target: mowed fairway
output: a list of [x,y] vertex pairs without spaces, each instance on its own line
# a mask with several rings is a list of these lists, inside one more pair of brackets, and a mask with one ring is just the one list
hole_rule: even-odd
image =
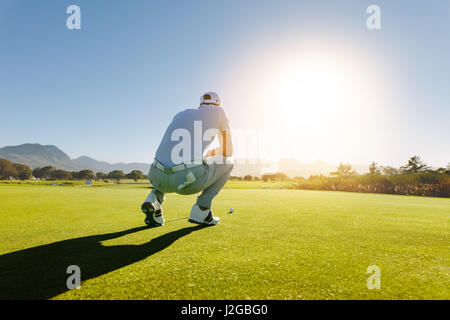
[[[166,226],[154,229],[142,228],[144,216],[140,211],[140,205],[150,189],[140,186],[98,187],[75,187],[11,185],[0,187],[0,298],[109,299],[413,299],[450,299],[450,243],[449,239],[450,199],[314,191],[238,189],[224,189],[214,203],[214,213],[221,218],[220,226],[200,228],[187,222],[187,216],[196,196],[186,197],[168,194],[164,205]],[[71,264],[81,266],[82,287],[78,290],[66,290],[66,267]],[[368,290],[366,270],[372,264],[381,268],[381,290]],[[231,206],[236,213],[227,214]]]

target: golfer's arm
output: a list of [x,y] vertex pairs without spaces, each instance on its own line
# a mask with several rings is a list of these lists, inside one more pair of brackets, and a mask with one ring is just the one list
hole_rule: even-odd
[[228,130],[220,133],[218,136],[220,146],[217,151],[219,152],[216,154],[221,154],[225,157],[230,157],[232,156],[234,151],[233,148],[232,139],[230,130]]
[[225,157],[230,157],[232,156],[234,151],[233,148],[232,139],[230,131],[228,130],[229,131],[224,131],[218,134],[219,146],[219,147],[215,149],[208,152],[205,157],[213,156],[217,155],[221,155]]

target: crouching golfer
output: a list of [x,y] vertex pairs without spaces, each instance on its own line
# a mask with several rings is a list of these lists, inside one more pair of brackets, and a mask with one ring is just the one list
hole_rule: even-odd
[[[233,165],[226,162],[227,158],[233,155],[233,149],[229,123],[225,113],[221,106],[221,99],[215,92],[208,92],[201,97],[200,106],[196,109],[187,109],[177,114],[169,125],[156,152],[155,158],[148,175],[150,181],[154,187],[142,206],[142,211],[146,215],[145,223],[153,227],[165,225],[162,208],[165,193],[177,193],[183,195],[189,195],[201,192],[190,212],[189,222],[198,224],[215,225],[219,223],[219,218],[213,216],[211,205],[213,199],[221,190],[229,178]],[[219,147],[212,150],[207,150],[217,135]]]

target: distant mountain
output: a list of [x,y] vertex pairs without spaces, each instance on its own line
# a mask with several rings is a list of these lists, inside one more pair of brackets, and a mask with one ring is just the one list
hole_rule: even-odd
[[[4,158],[14,162],[24,164],[29,166],[33,169],[39,167],[50,166],[69,171],[77,171],[87,169],[97,172],[102,172],[107,173],[115,170],[119,170],[128,173],[134,170],[139,170],[145,174],[149,172],[150,163],[110,163],[96,160],[86,156],[82,156],[76,159],[72,159],[57,147],[52,145],[27,144],[16,146],[11,146],[0,148],[0,158]],[[300,176],[307,177],[320,174],[329,175],[329,173],[336,170],[338,166],[321,161],[317,161],[310,163],[305,163],[295,159],[282,159],[278,162],[263,162],[253,159],[253,161],[247,160],[235,161],[235,163],[232,175],[237,176],[243,176],[249,174],[255,176],[260,176],[265,173],[270,173],[281,172],[291,177]],[[361,174],[368,172],[368,165],[353,165],[354,169]]]
[[10,146],[0,148],[0,157],[18,163],[30,166],[33,169],[39,167],[50,166],[69,171],[77,171],[87,169],[97,172],[103,172],[107,173],[114,170],[121,170],[127,173],[135,170],[139,170],[146,174],[149,170],[150,164],[142,163],[119,163],[111,164],[107,162],[99,161],[86,156],[83,156],[76,159],[72,159],[64,152],[55,146],[51,145],[29,144],[22,144],[24,145]]
[[106,172],[104,173],[110,172],[114,170],[120,170],[126,173],[130,172],[134,170],[139,170],[145,174],[149,171],[150,167],[150,163],[116,163],[112,164],[107,162],[95,160],[95,159],[85,156],[80,157],[72,160],[76,165],[83,168],[92,170],[95,172]]
[[59,169],[68,170],[79,170],[80,168],[71,160],[69,156],[55,146],[51,145],[29,144],[22,144],[24,145],[2,147],[0,150],[0,158],[4,158],[11,161],[22,164],[27,165],[33,169],[38,167],[53,166]]
[[[257,176],[261,176],[269,166],[269,164],[256,159],[235,159],[234,164],[234,166],[231,175],[234,176],[243,176],[248,175]],[[278,170],[274,170],[272,171],[276,171]]]

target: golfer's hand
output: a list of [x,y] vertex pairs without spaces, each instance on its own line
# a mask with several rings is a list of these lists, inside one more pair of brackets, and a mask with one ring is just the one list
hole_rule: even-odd
[[208,150],[204,157],[205,158],[211,157],[214,156],[214,151],[216,150]]

